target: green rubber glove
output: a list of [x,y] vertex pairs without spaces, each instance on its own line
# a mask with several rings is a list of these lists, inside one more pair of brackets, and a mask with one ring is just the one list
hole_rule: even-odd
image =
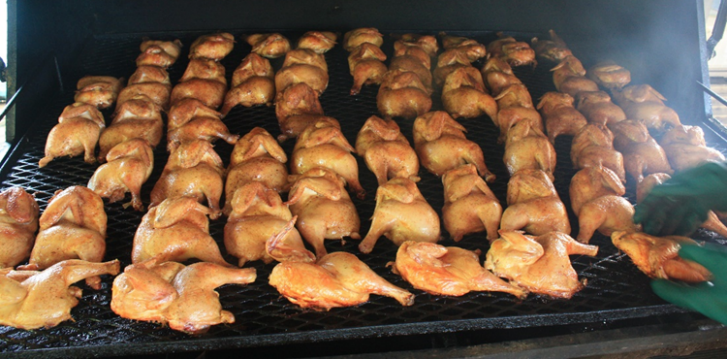
[[722,323],[727,325],[727,247],[708,243],[703,247],[695,245],[682,245],[679,254],[682,258],[696,262],[708,269],[713,275],[712,281],[695,284],[685,284],[662,279],[652,280],[651,285],[654,292],[663,299],[684,308],[693,310]]
[[661,236],[674,234],[681,235],[688,235],[692,233],[707,219],[707,215],[710,210],[727,211],[727,165],[719,163],[708,163],[703,165],[677,173],[670,179],[653,189],[642,202],[635,207],[634,223],[642,223],[644,232],[652,235]]

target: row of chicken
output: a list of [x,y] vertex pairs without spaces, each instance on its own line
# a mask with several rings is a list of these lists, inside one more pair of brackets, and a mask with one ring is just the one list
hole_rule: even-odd
[[[462,295],[473,290],[503,291],[522,298],[530,292],[568,298],[583,286],[567,257],[572,254],[596,255],[597,248],[579,234],[579,242],[572,239],[565,209],[552,184],[555,161],[554,140],[560,134],[574,134],[574,165],[585,168],[572,180],[571,195],[574,212],[585,212],[607,193],[623,194],[624,169],[617,175],[605,165],[616,153],[608,125],[610,110],[618,113],[606,92],[594,92],[577,61],[553,32],[553,41],[534,40],[535,52],[525,43],[503,36],[486,48],[470,39],[442,34],[444,49],[432,74],[430,68],[439,46],[435,37],[409,34],[400,36],[394,44],[395,55],[387,69],[380,48],[384,38],[376,29],[366,28],[348,32],[343,39],[354,84],[350,94],[356,95],[363,86],[381,83],[376,102],[383,117],[371,116],[361,128],[354,147],[343,137],[338,120],[325,116],[317,97],[327,88],[328,76],[324,53],[335,45],[336,33],[306,32],[294,51],[281,34],[260,34],[245,38],[254,48],[233,74],[232,89],[227,92],[223,66],[218,62],[231,51],[234,39],[229,33],[203,36],[190,47],[190,64],[178,85],[171,89],[165,70],[179,54],[179,42],[144,42],[133,82],[120,92],[113,127],[122,112],[136,124],[144,124],[142,113],[153,117],[154,131],[143,131],[136,125],[106,146],[105,164],[95,173],[96,183],[111,183],[114,175],[100,176],[101,169],[117,162],[117,182],[130,178],[120,173],[139,173],[137,191],[123,182],[108,199],[121,201],[126,191],[132,191],[132,206],[143,211],[138,192],[151,171],[152,149],[161,140],[161,110],[168,109],[168,162],[152,193],[152,202],[134,237],[132,264],[114,281],[112,310],[127,318],[167,323],[174,329],[195,333],[219,323],[232,323],[234,316],[221,308],[213,288],[226,283],[246,284],[255,280],[254,269],[236,269],[226,262],[210,233],[208,219],[228,215],[224,241],[227,252],[238,258],[239,267],[253,260],[279,261],[268,281],[287,298],[300,306],[325,309],[364,303],[370,294],[389,295],[404,305],[412,305],[414,295],[385,281],[354,255],[341,252],[327,254],[324,239],[359,238],[360,218],[345,188],[362,198],[354,152],[362,157],[379,182],[371,228],[358,247],[368,254],[382,234],[400,246],[392,269],[415,287],[433,294]],[[73,187],[56,194],[41,218],[37,243],[54,232],[90,232],[82,252],[55,241],[51,251],[79,252],[74,258],[100,263],[105,252],[87,243],[103,243],[106,222],[101,199],[84,187]],[[485,165],[481,148],[465,137],[465,127],[454,119],[479,117],[485,113],[500,129],[506,148],[505,162],[511,175],[507,196],[509,207],[504,211],[486,183],[495,179]],[[492,242],[483,268],[476,252],[436,244],[441,238],[438,216],[417,188],[419,164],[442,179],[446,205],[442,210],[445,228],[457,242],[466,234],[484,231]],[[270,134],[258,127],[241,137],[230,134],[222,119],[235,105],[252,106],[274,103],[281,132],[278,141],[296,138],[288,176],[286,154]],[[526,87],[514,76],[510,66],[535,64],[535,53],[547,60],[562,58],[553,75],[559,93],[546,94],[537,108],[544,114],[548,138]],[[9,223],[31,243],[37,225],[37,203],[20,189],[7,193]],[[24,320],[23,297],[17,300],[2,323],[27,328],[53,325],[67,318],[80,290],[72,289],[52,321]],[[674,145],[690,145],[704,152],[715,151],[692,139],[678,139],[678,128],[688,136],[700,130],[677,125],[670,131]],[[235,145],[227,171],[210,143],[218,137]],[[41,264],[48,269],[37,276],[69,275],[76,261]],[[414,149],[410,146],[393,117],[414,117]],[[623,129],[623,148],[645,136],[636,123]],[[663,102],[658,119],[651,118],[657,131],[674,122]],[[434,86],[441,89],[445,111],[430,112]],[[614,231],[614,242],[633,243],[637,234]],[[276,74],[267,59],[285,54],[285,62]],[[635,165],[626,167],[635,178],[653,166]],[[638,89],[619,91],[629,101],[638,102]],[[40,280],[15,280],[27,293]],[[98,271],[87,270],[89,285],[98,286]],[[9,279],[35,275],[27,271],[7,271]],[[27,269],[40,269],[41,255],[32,256]],[[74,130],[64,130],[57,138],[81,139]],[[593,70],[588,75],[608,89],[614,89]],[[118,263],[107,262],[104,273],[119,272]],[[489,57],[480,72],[471,63],[485,56]],[[75,117],[103,123],[89,111]],[[608,75],[622,70],[610,63],[602,70]],[[187,267],[179,263],[192,257],[204,261]],[[218,208],[223,186],[227,200],[224,209]],[[581,218],[582,230],[599,219]],[[315,255],[304,247],[303,238],[315,249]],[[633,104],[635,114],[649,112]],[[575,111],[570,90],[579,102]],[[98,185],[88,187],[104,196]],[[289,191],[286,203],[279,195]],[[673,254],[666,261],[680,262]],[[681,148],[670,159],[686,152]],[[640,269],[645,266],[632,254]],[[657,97],[647,89],[647,98]],[[683,268],[660,264],[662,268]]]

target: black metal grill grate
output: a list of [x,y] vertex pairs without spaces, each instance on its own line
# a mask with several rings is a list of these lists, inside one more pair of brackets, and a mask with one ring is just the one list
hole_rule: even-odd
[[[322,312],[302,310],[281,297],[266,281],[274,264],[251,263],[258,270],[258,281],[248,286],[224,286],[218,289],[224,309],[234,312],[236,324],[215,326],[205,335],[191,337],[152,323],[132,321],[118,317],[109,308],[112,278],[105,277],[102,290],[95,291],[85,287],[82,301],[72,312],[75,322],[65,322],[54,328],[29,331],[0,326],[0,351],[21,356],[112,355],[243,347],[258,347],[283,344],[493,328],[512,328],[581,323],[656,315],[676,311],[652,293],[645,278],[624,254],[619,254],[607,238],[597,234],[591,243],[601,246],[597,257],[572,257],[573,266],[587,282],[586,288],[569,300],[555,300],[533,295],[522,301],[502,293],[471,293],[461,297],[434,296],[415,290],[416,302],[413,307],[402,307],[392,299],[374,295],[365,305]],[[43,100],[44,107],[34,131],[21,141],[2,172],[2,187],[22,186],[35,195],[43,211],[54,191],[73,185],[85,185],[98,165],[85,164],[81,158],[57,159],[41,170],[36,166],[43,153],[45,138],[65,105],[72,103],[72,93]],[[326,55],[331,83],[321,99],[325,113],[339,120],[349,141],[354,144],[357,132],[368,117],[376,113],[376,87],[365,87],[359,96],[348,96],[352,80],[349,74],[345,51],[339,45]],[[134,70],[141,35],[120,35],[93,39],[79,56],[83,64],[79,73],[64,74],[73,82],[86,73],[128,77]],[[498,131],[487,117],[462,121],[470,137],[483,148],[487,165],[498,177],[491,187],[504,205],[508,175],[502,160],[504,148],[496,143]],[[142,215],[117,203],[105,205],[109,217],[106,260],[118,258],[124,266],[130,264],[131,242]],[[345,250],[356,254],[379,274],[396,285],[410,289],[409,285],[384,266],[395,257],[397,248],[383,236],[370,255],[360,254],[356,247],[359,241],[327,241],[328,251]],[[243,134],[260,125],[275,136],[279,131],[273,107],[238,108],[232,110],[225,120],[232,132]],[[555,184],[563,200],[569,208],[568,185],[574,172],[569,159],[570,138],[560,138],[556,145],[558,160]],[[369,194],[364,201],[353,198],[362,219],[361,235],[367,233],[375,203],[376,180],[359,157],[361,183]],[[535,101],[545,92],[553,89],[548,63],[534,68],[515,68],[517,74],[529,88]],[[443,199],[441,180],[422,169],[419,187],[431,205],[441,214]],[[198,34],[164,33],[157,38],[181,38],[185,45],[182,58],[169,70],[174,84],[186,67],[186,50]],[[143,189],[144,204],[167,158],[164,142],[155,151],[155,171]],[[223,61],[229,77],[251,47],[239,40],[234,51]],[[483,234],[466,236],[458,246],[487,252],[488,244]],[[222,249],[223,219],[211,222],[210,231]],[[225,161],[229,161],[232,146],[218,142],[216,148]],[[412,119],[399,122],[403,132],[411,140]],[[488,33],[470,34],[485,44],[496,37]],[[574,236],[578,229],[573,213],[569,210]],[[434,94],[434,109],[441,109],[439,94]],[[290,140],[283,146],[290,156],[294,140]],[[391,38],[387,37],[384,50],[391,52]],[[280,67],[282,58],[272,62],[276,69]],[[454,245],[448,237],[441,244]]]

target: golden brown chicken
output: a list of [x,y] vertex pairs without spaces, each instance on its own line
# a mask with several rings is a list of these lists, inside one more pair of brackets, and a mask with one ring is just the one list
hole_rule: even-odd
[[487,49],[488,57],[498,57],[504,60],[513,66],[520,66],[532,64],[534,66],[538,65],[535,59],[535,51],[531,48],[527,42],[519,42],[512,37],[503,35],[502,33],[498,33],[498,39],[488,44]]
[[699,264],[682,258],[678,255],[681,243],[694,244],[694,241],[686,237],[674,236],[656,237],[644,233],[617,231],[611,235],[612,242],[618,249],[626,253],[637,267],[649,277],[695,283],[711,279],[711,273]]
[[[295,138],[310,124],[314,123],[323,117],[323,110],[318,98],[318,94],[305,83],[299,83],[283,90],[282,94],[276,97],[275,104],[276,116],[282,133],[278,137],[279,142],[283,142],[289,138]],[[329,120],[333,118],[328,117]]]
[[28,330],[53,327],[66,320],[72,320],[70,310],[78,304],[78,300],[82,295],[82,289],[71,285],[86,278],[107,274],[114,275],[118,274],[120,265],[118,260],[102,263],[91,263],[80,260],[67,260],[54,265],[41,272],[20,270],[14,271],[8,269],[0,272],[0,290],[3,294],[0,310],[0,324]]
[[578,216],[579,226],[579,232],[576,239],[582,243],[588,243],[597,229],[599,233],[609,237],[614,231],[637,231],[641,228],[633,222],[634,209],[632,204],[623,197],[612,195],[604,195],[587,202],[581,208]]
[[494,57],[487,60],[481,71],[484,80],[492,95],[497,96],[506,88],[514,84],[522,84],[521,80],[514,75],[512,69],[508,63],[502,59]]
[[545,40],[535,37],[530,41],[535,52],[536,56],[555,62],[560,62],[566,57],[573,54],[567,47],[566,43],[552,30],[549,30],[550,40]]
[[551,180],[555,180],[553,174],[557,161],[555,149],[552,144],[541,130],[536,127],[533,127],[531,121],[521,121],[512,126],[507,134],[503,160],[508,171],[511,175],[523,169],[538,169],[544,171]]
[[433,72],[434,83],[437,88],[441,88],[448,76],[457,69],[466,68],[471,68],[472,66],[466,53],[454,49],[447,50],[438,56],[437,65]]
[[679,125],[669,130],[664,134],[659,143],[663,148],[672,167],[676,171],[680,171],[698,166],[706,162],[726,162],[725,155],[713,148],[707,147],[702,128],[698,126],[683,126]]
[[397,42],[404,46],[415,47],[421,48],[431,58],[435,57],[439,49],[437,40],[435,36],[409,33],[398,36]]
[[469,58],[470,62],[474,62],[486,56],[486,47],[475,40],[465,37],[448,35],[444,32],[440,32],[439,35],[442,40],[442,47],[446,50],[455,49],[466,54]]
[[223,106],[220,112],[225,116],[233,108],[238,105],[249,107],[261,105],[269,105],[273,102],[275,94],[274,73],[272,66],[268,60],[254,53],[250,53],[233,72],[231,85],[233,86],[226,94]]
[[574,98],[567,94],[556,92],[547,92],[541,98],[537,106],[545,122],[548,137],[551,143],[555,144],[555,139],[561,135],[568,135],[573,136],[583,127],[587,124],[586,118],[573,106]]
[[327,252],[324,245],[324,239],[341,239],[348,237],[359,240],[360,219],[354,205],[344,187],[345,181],[342,177],[327,169],[318,166],[298,176],[292,176],[292,186],[290,190],[288,201],[284,203],[289,205],[292,214],[298,217],[297,227],[304,239],[314,247],[317,257],[322,258]]
[[613,144],[615,149],[623,154],[625,170],[639,183],[647,175],[654,173],[673,173],[666,156],[664,150],[649,133],[646,127],[640,121],[632,120],[626,120],[613,124],[610,128],[614,135],[614,139]]
[[223,310],[215,288],[225,284],[245,285],[254,282],[256,278],[256,272],[254,268],[240,269],[223,267],[212,263],[195,263],[188,266],[173,262],[165,262],[156,257],[146,261],[127,266],[122,274],[115,278],[112,289],[111,309],[117,314],[124,318],[168,324],[170,328],[190,334],[198,334],[206,332],[211,326],[223,323],[233,323],[235,319],[231,312]]
[[[655,173],[647,176],[640,182],[638,183],[636,192],[637,198],[637,203],[640,203],[655,186],[663,183],[672,177],[668,174],[664,173]],[[717,215],[714,211],[709,211],[707,215],[707,220],[701,224],[701,227],[715,232],[723,237],[727,237],[727,227],[722,223]]]
[[143,66],[150,65],[166,69],[175,63],[181,51],[182,44],[180,40],[169,41],[153,40],[146,40],[141,43],[140,48],[141,54],[136,58],[136,66]]
[[136,72],[129,78],[128,86],[123,89],[118,96],[117,103],[117,109],[125,102],[137,96],[142,95],[147,97],[158,106],[163,109],[167,109],[169,104],[172,86],[167,71],[162,68],[155,66],[142,66],[137,68]]
[[466,164],[445,173],[442,177],[444,189],[444,205],[442,209],[442,218],[445,228],[455,242],[459,242],[464,235],[485,231],[489,240],[496,239],[502,213],[502,207],[494,194],[478,174],[475,166],[471,164]]
[[480,174],[489,182],[495,181],[495,175],[488,170],[485,164],[482,149],[475,143],[466,139],[464,127],[443,111],[434,111],[418,117],[414,122],[413,129],[413,134],[415,149],[423,166],[432,173],[439,176],[464,164],[474,164]]
[[194,98],[201,101],[208,107],[215,109],[219,107],[223,102],[227,88],[227,82],[225,76],[225,67],[214,60],[202,59],[192,59],[179,82],[172,90],[170,102],[173,105],[186,98]]
[[442,91],[442,100],[444,108],[454,118],[473,118],[486,115],[496,122],[495,118],[498,112],[498,106],[494,99],[486,92],[480,72],[475,68],[470,66],[457,69],[448,75],[444,84]]
[[238,188],[229,199],[231,212],[224,230],[224,241],[227,252],[239,259],[238,266],[242,267],[248,261],[262,260],[266,263],[270,263],[275,258],[266,252],[270,241],[277,240],[276,247],[279,251],[283,249],[290,254],[295,253],[296,260],[314,262],[316,257],[306,250],[299,232],[293,226],[295,221],[288,207],[284,205],[278,193],[259,182],[250,182]]
[[586,118],[588,122],[606,126],[626,119],[626,115],[623,110],[611,101],[611,97],[606,92],[600,91],[581,91],[576,96],[576,107]]
[[29,257],[35,238],[35,233],[38,229],[38,221],[39,207],[33,196],[29,194],[21,187],[12,187],[0,192],[0,269],[9,267],[13,267]]
[[327,87],[329,79],[328,72],[328,68],[324,56],[311,50],[303,49],[297,49],[288,52],[285,57],[285,60],[282,67],[275,75],[275,87],[279,94],[288,87],[300,83],[305,83],[319,94],[323,93]]
[[629,119],[643,121],[644,125],[651,130],[659,132],[663,132],[673,127],[681,125],[678,114],[672,109],[664,105],[665,98],[662,95],[649,85],[631,85],[623,88],[622,91],[614,91],[614,99],[618,105],[622,108]]
[[560,92],[566,93],[572,96],[576,96],[579,92],[588,91],[598,91],[599,89],[597,83],[585,77],[586,71],[581,63],[575,56],[571,55],[566,57],[557,65],[550,70],[553,71],[553,81],[557,90]]
[[503,292],[511,294],[519,298],[524,298],[528,293],[516,286],[510,284],[494,275],[480,265],[479,258],[479,251],[471,251],[456,247],[446,247],[432,243],[419,243],[412,241],[407,241],[400,246],[397,252],[396,259],[392,267],[393,271],[401,276],[415,288],[436,295],[462,296],[472,291],[482,291]]
[[98,142],[100,149],[98,157],[99,161],[103,161],[110,150],[117,145],[131,139],[138,138],[146,140],[152,147],[156,147],[161,140],[163,133],[163,123],[161,113],[161,108],[155,104],[147,97],[143,95],[139,95],[122,103],[118,108],[110,126],[101,135]]
[[293,303],[304,308],[309,308],[317,310],[329,310],[333,308],[353,306],[368,302],[370,294],[374,294],[386,296],[393,298],[406,307],[414,304],[414,295],[409,292],[390,283],[378,275],[354,255],[346,252],[334,252],[320,258],[317,263],[311,263],[288,261],[278,264],[272,271],[269,277],[269,284],[274,287],[285,297]]
[[182,262],[188,259],[196,258],[202,261],[214,263],[225,266],[230,266],[222,256],[216,242],[209,234],[209,221],[207,217],[213,211],[198,202],[194,197],[184,196],[180,196],[167,199],[155,206],[150,206],[149,210],[143,217],[134,237],[131,256],[133,264],[145,261],[156,256],[160,262],[169,261]]
[[287,180],[288,172],[285,165],[287,158],[286,154],[269,133],[260,127],[255,127],[237,142],[232,153],[225,186],[225,193],[227,200],[224,209],[224,214],[229,214],[231,201],[236,190],[245,185],[252,182],[261,182],[268,188],[281,193],[286,190],[288,184]]
[[77,82],[77,89],[74,97],[74,101],[89,104],[95,106],[99,109],[103,109],[111,107],[116,100],[123,86],[123,79],[106,76],[85,76]]
[[414,150],[401,132],[395,121],[382,119],[377,116],[371,116],[363,125],[357,136],[355,147],[358,155],[364,158],[367,166],[375,175],[379,185],[385,184],[389,179],[397,177],[410,179],[415,182],[419,181],[419,160]]
[[326,121],[318,121],[306,127],[298,137],[291,157],[290,170],[291,174],[302,174],[317,167],[327,168],[343,178],[351,191],[361,198],[365,197],[365,191],[359,181],[358,165],[356,159],[351,153],[355,151],[341,131],[339,124]]
[[499,109],[497,115],[493,120],[500,130],[500,134],[498,138],[498,143],[503,143],[510,128],[519,122],[526,121],[530,122],[532,127],[539,129],[542,133],[543,129],[542,118],[533,105],[531,97],[526,87],[521,84],[513,84],[502,90],[495,98]]
[[223,162],[210,143],[202,139],[183,143],[171,153],[162,173],[151,192],[151,207],[158,205],[166,199],[182,196],[190,196],[197,199],[201,203],[205,200],[209,208],[210,218],[215,219],[221,215],[219,203],[223,188],[225,168]]
[[589,69],[588,73],[588,77],[599,85],[609,90],[619,90],[630,83],[631,79],[630,71],[610,60],[606,60],[598,63]]
[[419,79],[428,93],[432,93],[432,73],[430,72],[430,68],[427,63],[423,62],[421,58],[429,59],[425,52],[416,46],[415,48],[407,47],[405,48],[411,51],[417,50],[422,51],[420,57],[404,54],[406,55],[396,56],[391,59],[389,66],[389,71],[396,72],[410,72],[415,74]]
[[94,105],[77,102],[73,104],[65,107],[58,120],[59,124],[54,126],[49,133],[47,139],[45,147],[45,155],[39,162],[39,167],[42,168],[55,158],[67,156],[72,157],[84,154],[84,162],[91,163],[97,162],[94,156],[96,146],[99,141],[100,134],[105,127],[104,117]]
[[378,240],[382,235],[388,238],[396,245],[401,245],[404,241],[427,242],[438,242],[441,238],[439,216],[428,203],[417,187],[415,182],[405,178],[395,178],[379,186],[376,193],[376,206],[373,213],[371,226],[368,233],[359,245],[359,250],[363,253],[370,253]]
[[571,229],[566,210],[555,189],[551,180],[545,172],[535,169],[525,169],[513,174],[508,182],[507,197],[508,206],[503,213],[500,225],[501,230],[512,231],[521,230],[534,235],[540,235],[554,231],[570,234]]
[[569,299],[584,287],[586,283],[578,280],[578,275],[570,263],[569,255],[582,255],[595,256],[598,250],[597,246],[583,244],[576,241],[567,234],[555,232],[547,233],[536,237],[525,235],[521,232],[515,231],[500,231],[501,237],[492,243],[486,255],[485,268],[492,271],[495,275],[509,279],[510,283],[534,293],[559,298]]
[[145,139],[132,139],[121,143],[112,148],[106,156],[106,163],[97,168],[86,186],[103,198],[108,198],[110,204],[122,200],[127,192],[131,193],[132,198],[130,203],[136,211],[144,211],[144,206],[141,199],[141,187],[149,178],[153,169],[154,157],[153,150]]
[[385,75],[378,92],[377,97],[377,107],[380,113],[386,118],[400,117],[407,118],[414,118],[422,115],[428,112],[432,106],[429,87],[424,84],[419,76],[412,72],[398,70],[394,71],[389,70]]
[[167,141],[167,150],[172,151],[178,147],[181,143],[197,140],[202,140],[213,142],[219,138],[230,144],[235,144],[240,136],[231,134],[226,126],[221,120],[222,114],[206,107],[205,103],[193,98],[185,98],[175,104],[176,109],[175,114],[182,114],[182,116],[175,116],[174,121],[170,120],[168,124]]
[[212,34],[200,36],[191,44],[189,58],[192,59],[210,59],[215,61],[219,61],[226,57],[232,50],[234,46],[234,36],[229,33],[215,33],[217,34]]
[[365,43],[370,43],[378,47],[380,47],[383,43],[383,35],[375,28],[358,28],[347,32],[344,36],[344,49],[350,52],[355,48]]
[[299,38],[297,46],[300,49],[308,49],[320,54],[326,53],[336,45],[337,34],[333,32],[323,31],[308,31]]
[[381,84],[388,69],[384,62],[387,57],[379,47],[370,43],[364,43],[352,49],[348,57],[349,70],[353,78],[353,84],[349,94],[353,95],[357,95],[361,90],[364,85]]
[[588,202],[596,198],[608,195],[617,196],[622,196],[626,193],[626,189],[616,173],[609,169],[602,166],[594,166],[582,169],[573,176],[570,183],[569,191],[571,202],[571,206],[575,214],[579,215],[581,208]]
[[571,148],[571,158],[573,165],[576,169],[580,169],[588,167],[601,166],[608,168],[616,173],[623,183],[626,181],[623,156],[620,152],[616,151],[613,147],[613,133],[606,126],[590,123],[585,126],[574,136]]
[[252,46],[252,52],[267,58],[277,58],[286,54],[291,48],[288,39],[279,33],[271,33],[267,34],[254,34],[245,37],[245,41]]

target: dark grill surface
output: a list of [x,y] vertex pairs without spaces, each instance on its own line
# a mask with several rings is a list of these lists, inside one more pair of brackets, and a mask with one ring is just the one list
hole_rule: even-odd
[[[401,307],[394,299],[372,295],[370,302],[360,306],[321,312],[300,309],[283,298],[266,281],[274,264],[250,263],[258,272],[258,281],[248,286],[227,285],[218,289],[223,307],[235,314],[236,324],[215,326],[205,335],[194,337],[155,324],[119,318],[110,309],[112,277],[105,277],[102,290],[95,291],[82,285],[84,296],[72,313],[75,321],[67,321],[54,328],[29,331],[0,326],[0,351],[25,356],[112,355],[279,345],[283,344],[483,329],[532,327],[594,322],[657,315],[677,311],[675,307],[665,304],[650,291],[648,278],[639,272],[627,257],[616,250],[608,238],[598,234],[590,242],[601,247],[597,257],[573,256],[572,262],[580,277],[588,281],[586,288],[569,300],[558,300],[532,295],[522,301],[506,294],[477,292],[458,297],[434,296],[415,290],[416,302],[412,307]],[[98,165],[83,163],[82,157],[57,159],[41,170],[37,164],[43,154],[46,137],[65,105],[72,104],[72,92],[47,99],[37,99],[43,115],[36,119],[24,118],[20,121],[35,121],[35,129],[22,140],[2,170],[2,187],[21,186],[34,193],[43,210],[54,191],[73,185],[85,185]],[[353,144],[360,127],[369,116],[376,114],[376,87],[365,87],[359,96],[348,96],[352,80],[349,74],[345,51],[339,45],[326,55],[330,74],[329,87],[321,97],[325,114],[339,119],[348,140]],[[78,57],[83,69],[78,73],[62,73],[69,85],[85,74],[122,76],[128,78],[134,70],[141,35],[124,35],[92,39]],[[106,260],[119,258],[123,266],[129,265],[132,239],[143,214],[123,207],[121,203],[107,204],[108,230]],[[487,117],[462,121],[470,138],[483,147],[487,165],[498,177],[491,187],[504,206],[508,175],[502,160],[504,148],[496,143],[498,131]],[[375,271],[394,284],[412,290],[410,286],[386,267],[387,262],[394,260],[397,248],[383,236],[369,255],[359,254],[357,247],[358,241],[327,241],[328,251],[344,250],[356,254]],[[280,134],[273,107],[242,108],[238,106],[224,120],[232,132],[244,134],[257,125],[275,135]],[[516,73],[528,87],[535,101],[545,92],[554,90],[549,69],[553,64],[542,63],[534,69],[530,67],[515,68]],[[562,199],[570,209],[568,186],[574,171],[569,159],[570,138],[560,138],[556,145],[558,156],[555,184]],[[368,194],[365,200],[354,199],[362,221],[361,236],[367,233],[375,203],[376,180],[359,156],[360,179]],[[441,180],[422,169],[419,188],[434,209],[441,213],[443,198]],[[199,34],[164,33],[153,37],[164,39],[181,38],[185,46],[179,61],[169,70],[174,84],[186,67],[188,46]],[[155,170],[142,191],[145,202],[165,163],[167,156],[164,139],[155,152]],[[229,79],[234,69],[251,48],[239,39],[235,49],[224,61]],[[484,234],[468,235],[457,245],[486,252],[489,246]],[[226,219],[211,221],[210,232],[223,250],[222,235]],[[225,161],[229,161],[232,146],[219,142],[215,147]],[[399,121],[403,132],[410,140],[413,120]],[[495,38],[494,34],[469,33],[485,44]],[[579,229],[576,220],[569,208],[574,237]],[[392,40],[388,35],[383,49],[391,54]],[[289,139],[283,146],[289,156],[294,142]],[[434,93],[435,109],[441,109],[440,94]],[[445,232],[443,245],[455,245]],[[277,71],[283,61],[279,58],[272,62]],[[288,34],[294,45],[298,34]],[[528,40],[530,34],[517,34]],[[111,113],[106,111],[106,120],[110,121]],[[238,40],[242,32],[233,32]]]

